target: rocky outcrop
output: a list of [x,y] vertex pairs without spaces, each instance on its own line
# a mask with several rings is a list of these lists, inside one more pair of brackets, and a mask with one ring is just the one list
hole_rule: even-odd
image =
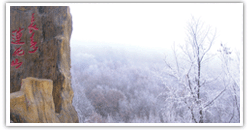
[[20,122],[39,123],[60,123],[60,121],[55,112],[54,102],[53,99],[52,94],[53,86],[53,82],[52,80],[42,79],[38,79],[29,77],[27,78],[22,80],[22,83],[21,90],[10,94],[10,105],[11,119],[15,121],[16,122]]
[[[60,122],[78,122],[77,113],[72,105],[73,91],[71,87],[71,78],[70,69],[71,65],[70,54],[70,38],[72,31],[72,21],[70,12],[69,7],[63,6],[59,7],[53,6],[40,7],[28,6],[23,7],[17,6],[11,6],[10,9],[10,64],[10,93],[17,92],[14,100],[24,100],[24,97],[20,90],[21,86],[21,80],[28,77],[32,77],[42,79],[51,79],[53,83],[52,95],[55,108],[55,112]],[[24,107],[23,104],[16,105],[21,108]]]

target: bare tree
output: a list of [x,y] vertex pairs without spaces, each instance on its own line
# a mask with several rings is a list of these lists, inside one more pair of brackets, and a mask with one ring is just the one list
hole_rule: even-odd
[[190,78],[190,74],[188,72],[187,74],[187,78],[189,83],[188,87],[189,86],[191,92],[196,94],[195,97],[197,103],[199,107],[199,112],[200,118],[198,119],[199,121],[199,123],[203,123],[203,107],[201,103],[201,92],[200,92],[202,85],[206,82],[201,80],[201,71],[202,63],[204,59],[204,56],[207,54],[214,42],[215,36],[215,34],[212,34],[212,37],[209,37],[210,29],[211,28],[204,28],[204,24],[199,21],[201,20],[196,20],[195,21],[194,16],[192,20],[189,24],[188,27],[188,38],[187,45],[191,46],[192,50],[191,53],[192,51],[191,55],[187,53],[190,58],[191,62],[193,62],[192,66],[194,66],[194,71],[196,71],[196,74],[194,75],[195,79],[194,84],[191,84]]
[[186,43],[176,48],[175,43],[172,48],[173,52],[173,56],[165,58],[166,68],[168,75],[174,77],[179,84],[178,89],[172,85],[166,85],[168,92],[164,95],[168,95],[166,101],[176,102],[184,104],[189,109],[192,122],[199,123],[204,123],[204,113],[207,109],[210,106],[227,90],[228,84],[225,84],[223,89],[220,92],[216,91],[211,94],[206,94],[210,97],[208,98],[205,97],[206,92],[204,90],[206,84],[217,79],[220,76],[214,76],[214,78],[207,78],[205,74],[203,69],[207,69],[204,66],[206,61],[210,61],[208,60],[215,55],[209,54],[209,52],[214,44],[216,36],[216,31],[213,31],[210,27],[205,25],[200,19],[195,19],[193,16],[191,20],[187,26],[187,38]]
[[[228,47],[224,44],[221,43],[220,45],[221,49],[217,51],[221,54],[219,55],[222,62],[222,66],[224,73],[225,76],[223,76],[226,81],[230,83],[230,85],[229,89],[231,93],[233,100],[233,110],[232,115],[229,121],[229,124],[232,120],[232,119],[236,117],[236,118],[239,123],[240,115],[240,105],[239,101],[240,97],[240,53],[236,51],[238,50],[233,51]],[[235,111],[237,112],[234,112]]]

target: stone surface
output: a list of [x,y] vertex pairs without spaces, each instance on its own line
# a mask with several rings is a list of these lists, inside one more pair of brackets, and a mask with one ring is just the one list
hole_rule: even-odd
[[22,80],[22,83],[21,90],[10,94],[10,106],[11,118],[14,122],[18,122],[39,123],[60,123],[60,121],[55,112],[54,102],[53,99],[52,94],[53,86],[53,82],[52,80],[42,79],[38,79],[30,77],[27,78]]
[[[58,115],[60,122],[78,122],[77,113],[72,105],[73,91],[71,87],[71,78],[70,69],[71,65],[70,54],[70,38],[72,31],[72,20],[70,12],[69,7],[63,6],[58,7],[56,6],[48,6],[44,7],[26,6],[23,7],[19,6],[11,6],[10,9],[10,64],[10,91],[11,93],[19,91],[21,87],[21,80],[27,77],[33,77],[41,79],[51,79],[53,82],[53,89],[52,94],[55,107],[55,111]],[[11,63],[17,63],[16,65]],[[21,96],[19,100],[22,100]],[[22,64],[20,65],[20,61]]]

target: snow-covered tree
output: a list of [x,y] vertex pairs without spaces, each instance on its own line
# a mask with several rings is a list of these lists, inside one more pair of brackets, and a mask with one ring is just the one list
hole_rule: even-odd
[[232,111],[233,111],[230,118],[229,122],[233,122],[234,119],[234,122],[240,122],[240,54],[237,49],[233,51],[232,49],[226,46],[226,44],[222,44],[221,42],[220,47],[221,47],[218,51],[220,55],[219,55],[222,62],[222,66],[224,75],[223,77],[225,81],[227,81],[229,85],[228,90],[230,91],[232,100],[233,100]]
[[[210,27],[205,25],[200,19],[195,19],[193,16],[191,20],[187,26],[187,39],[185,43],[181,45],[177,48],[175,44],[172,47],[173,53],[165,58],[166,67],[165,72],[168,74],[164,76],[166,77],[160,76],[163,81],[166,88],[166,91],[160,94],[159,96],[165,96],[166,107],[164,107],[165,117],[167,117],[166,121],[169,122],[187,122],[204,123],[205,114],[208,108],[213,105],[215,101],[219,99],[228,88],[229,84],[224,85],[220,85],[215,89],[209,88],[209,84],[211,81],[216,82],[221,73],[215,73],[211,76],[206,75],[210,68],[206,65],[214,55],[210,51],[215,42],[216,35],[216,31]],[[187,110],[190,112],[185,114],[182,113]],[[216,64],[219,66],[220,62]],[[163,75],[164,73],[160,74]]]

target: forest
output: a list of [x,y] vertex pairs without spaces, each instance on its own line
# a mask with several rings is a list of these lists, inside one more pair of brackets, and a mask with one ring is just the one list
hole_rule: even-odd
[[225,43],[216,41],[216,32],[213,28],[207,27],[202,21],[192,18],[187,26],[187,37],[183,43],[168,43],[168,48],[158,50],[128,45],[93,42],[87,42],[75,41],[71,42],[71,80],[74,93],[73,104],[78,114],[79,122],[84,123],[239,123],[241,114],[240,93],[241,83],[240,74],[241,56],[240,51],[230,47]]

